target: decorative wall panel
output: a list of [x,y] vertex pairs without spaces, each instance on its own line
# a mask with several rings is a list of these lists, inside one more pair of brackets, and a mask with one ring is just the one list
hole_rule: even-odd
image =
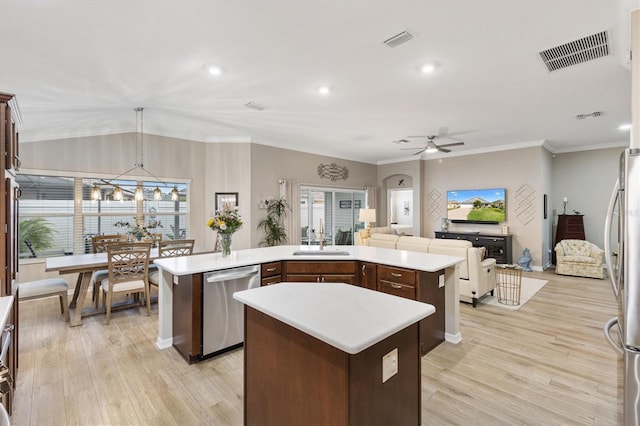
[[535,201],[535,191],[529,185],[525,184],[517,189],[515,197],[516,207],[515,205],[516,216],[520,222],[526,225],[534,219],[536,214]]

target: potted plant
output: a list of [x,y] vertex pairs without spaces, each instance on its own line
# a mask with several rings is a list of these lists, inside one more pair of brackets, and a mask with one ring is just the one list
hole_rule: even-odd
[[51,228],[50,224],[43,218],[39,217],[37,218],[20,220],[18,227],[19,249],[20,256],[24,257],[26,253],[31,253],[29,257],[37,257],[35,252],[54,247],[53,246],[55,230]]
[[267,211],[267,216],[259,221],[257,226],[258,230],[262,229],[265,233],[264,239],[260,242],[260,246],[276,246],[281,244],[287,240],[286,230],[283,223],[284,218],[285,218],[290,207],[284,198],[280,198],[266,201]]

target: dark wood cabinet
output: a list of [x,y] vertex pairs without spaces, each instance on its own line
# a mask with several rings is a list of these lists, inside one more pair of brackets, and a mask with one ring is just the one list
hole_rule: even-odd
[[173,284],[173,304],[172,308],[173,324],[173,345],[176,349],[190,364],[198,361],[202,353],[202,274],[195,274],[176,277],[178,282]]
[[[585,235],[583,219],[583,215],[566,215],[558,215],[558,220],[555,239],[554,242],[554,249],[558,242],[567,239],[573,239],[584,240],[586,239]],[[555,264],[556,260],[555,251],[552,249],[552,263]]]
[[360,262],[359,286],[372,290],[378,290],[377,268],[377,264],[369,262]]
[[436,312],[419,322],[420,346],[421,355],[425,354],[445,340],[445,303],[444,280],[444,271],[432,272],[417,271],[409,269],[378,265],[378,291],[430,304],[436,308]]
[[350,284],[356,284],[356,261],[285,261],[283,267],[283,274],[286,278],[285,281],[292,282],[342,282]]
[[19,194],[19,190],[16,180],[16,174],[19,166],[18,147],[18,119],[15,95],[0,92],[0,152],[2,153],[3,175],[0,181],[0,191],[2,198],[0,205],[0,226],[3,231],[0,246],[0,296],[14,295],[14,303],[7,321],[7,327],[13,326],[8,351],[7,365],[14,384],[6,395],[1,396],[7,412],[11,413],[12,407],[13,394],[17,377],[18,359],[18,305],[17,301],[18,257],[18,212],[17,201]]
[[[421,404],[420,400],[421,372],[418,342],[418,325],[414,323],[356,354],[350,354],[253,308],[245,306],[244,397],[244,423],[248,425],[258,424],[271,425],[301,425],[314,424],[337,425],[384,425],[388,424],[419,425],[421,421]],[[383,382],[382,357],[396,349],[399,369],[395,376]]]
[[474,247],[485,247],[485,257],[496,259],[496,263],[501,264],[512,264],[512,235],[468,233],[442,232],[436,231],[434,237],[444,239],[457,239],[470,241]]
[[[428,272],[382,265],[371,262],[347,261],[300,261],[292,260],[272,262],[261,264],[261,273],[262,285],[267,285],[282,281],[297,282],[343,282],[430,304],[436,307],[436,312],[419,322],[420,348],[422,356],[444,340],[445,316],[444,271]],[[173,345],[188,363],[198,362],[202,357],[202,328],[203,300],[203,274],[179,276],[173,284]]]
[[279,261],[275,262],[266,263],[261,265],[261,284],[262,286],[274,284],[278,283],[282,281],[282,263]]

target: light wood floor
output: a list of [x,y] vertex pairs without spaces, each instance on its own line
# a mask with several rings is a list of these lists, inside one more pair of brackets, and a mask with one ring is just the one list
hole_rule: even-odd
[[[603,324],[616,313],[616,305],[608,281],[557,276],[551,272],[525,274],[549,280],[548,284],[518,312],[482,304],[475,308],[461,303],[461,330],[464,340],[458,345],[444,343],[422,359],[422,424],[429,425],[613,425],[621,423],[619,380],[620,361],[603,336]],[[57,299],[48,299],[20,303],[20,362],[12,423],[18,425],[34,425],[197,424],[242,425],[243,380],[242,373],[243,352],[239,350],[190,366],[172,348],[160,351],[155,348],[157,332],[157,310],[149,318],[137,309],[114,313],[110,326],[104,326],[104,316],[86,318],[82,327],[68,328],[59,314]]]

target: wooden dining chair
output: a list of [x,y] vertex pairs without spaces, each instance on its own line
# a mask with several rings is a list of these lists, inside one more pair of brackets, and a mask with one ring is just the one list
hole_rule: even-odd
[[[109,244],[118,243],[123,243],[128,241],[128,236],[118,234],[116,235],[100,235],[92,237],[92,249],[93,253],[106,253]],[[93,290],[92,299],[95,303],[95,307],[98,308],[99,304],[99,290],[101,281],[108,276],[108,270],[98,270],[93,273],[92,278],[92,286]]]
[[113,295],[117,293],[125,293],[129,294],[142,293],[148,316],[150,315],[150,298],[148,277],[151,243],[114,243],[108,245],[107,249],[108,261],[108,277],[101,281],[101,288],[103,295],[104,304],[106,311],[106,324],[109,325],[113,299]]
[[[186,256],[192,254],[195,240],[193,239],[183,239],[181,240],[170,240],[160,241],[159,244],[158,251],[159,257],[169,257]],[[159,270],[155,270],[149,273],[149,283],[152,285],[157,287],[159,284]]]

